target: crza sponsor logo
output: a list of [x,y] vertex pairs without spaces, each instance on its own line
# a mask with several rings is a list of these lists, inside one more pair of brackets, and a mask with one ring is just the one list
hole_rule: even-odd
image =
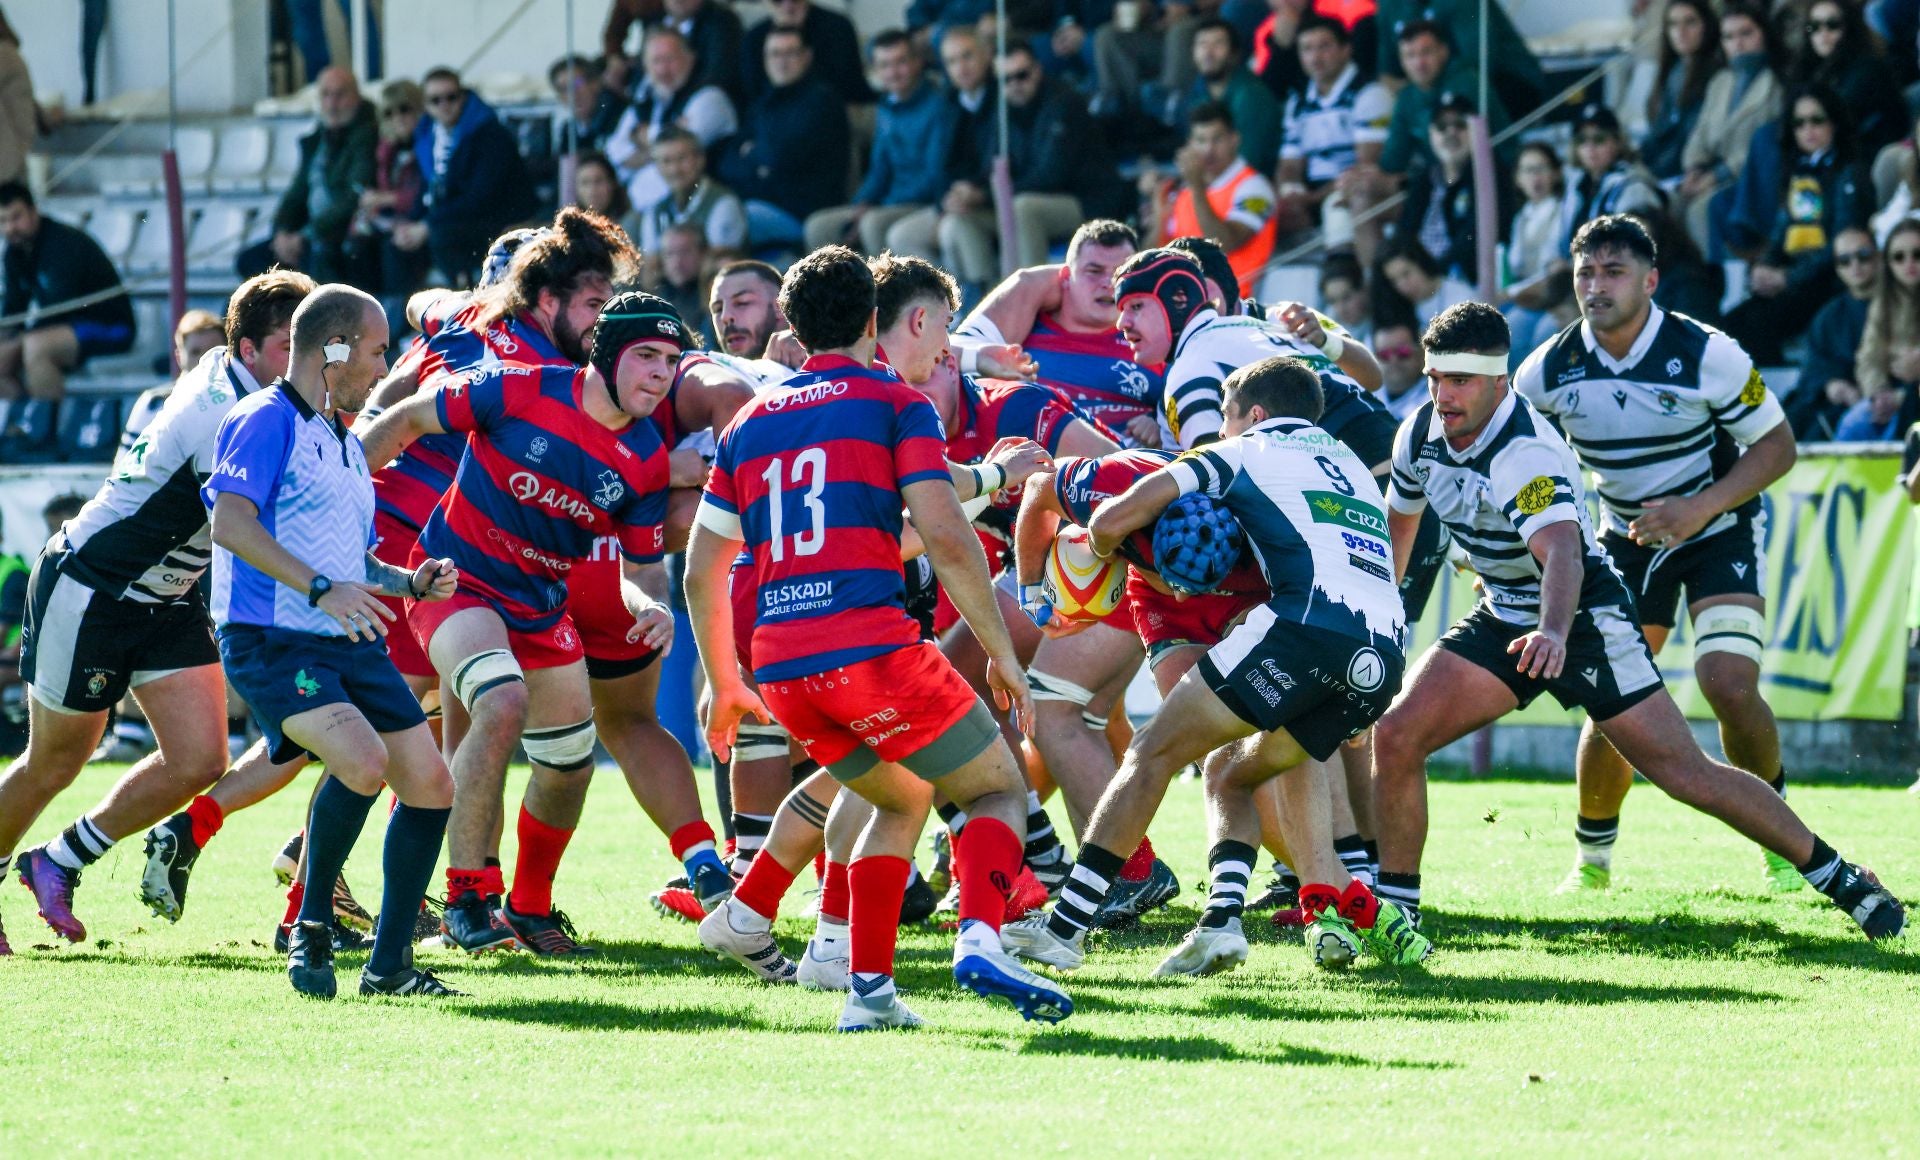
[[515,472],[509,477],[508,485],[515,498],[524,503],[533,503],[577,519],[588,518],[594,513],[590,505],[569,495],[557,488],[543,485],[537,477],[527,472]]
[[767,398],[764,404],[765,411],[776,412],[788,407],[810,404],[845,394],[849,389],[849,384],[839,381],[829,381],[795,388]]
[[1351,550],[1372,553],[1383,558],[1387,556],[1387,552],[1384,546],[1377,541],[1366,537],[1343,531],[1341,535],[1344,546]]
[[1314,522],[1342,525],[1380,537],[1388,536],[1387,522],[1383,512],[1371,505],[1335,492],[1312,490],[1302,492]]
[[761,590],[762,605],[769,607],[802,601],[812,601],[830,598],[833,590],[833,581],[814,581],[792,584],[767,586]]

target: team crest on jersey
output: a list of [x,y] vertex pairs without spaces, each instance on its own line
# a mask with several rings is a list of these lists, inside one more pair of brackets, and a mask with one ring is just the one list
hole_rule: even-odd
[[90,697],[100,697],[104,692],[108,683],[108,677],[105,671],[96,669],[90,671],[87,681],[87,692]]
[[549,441],[543,436],[534,436],[529,445],[529,458],[536,462],[540,461],[549,449]]
[[1679,357],[1673,357],[1665,365],[1666,373],[1670,376],[1676,376],[1680,374],[1683,368],[1683,362]]
[[1656,399],[1664,416],[1672,416],[1676,414],[1679,401],[1677,396],[1672,390],[1661,390],[1656,394]]
[[600,475],[598,481],[599,485],[593,496],[594,502],[604,509],[609,509],[622,498],[625,492],[625,485],[613,470],[605,470]]
[[1136,364],[1128,360],[1114,360],[1111,370],[1119,383],[1129,395],[1138,398],[1143,398],[1150,392],[1151,383],[1145,371]]
[[1741,403],[1750,407],[1758,407],[1766,398],[1766,386],[1758,367],[1752,369],[1739,397]]
[[1517,509],[1525,515],[1538,515],[1551,505],[1555,490],[1553,481],[1545,476],[1537,476],[1519,490],[1515,501]]

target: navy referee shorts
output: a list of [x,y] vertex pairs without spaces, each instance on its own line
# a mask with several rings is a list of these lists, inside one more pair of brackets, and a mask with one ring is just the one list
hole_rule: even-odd
[[281,725],[291,717],[332,704],[348,703],[358,710],[379,734],[400,732],[426,722],[417,700],[380,641],[355,641],[343,636],[324,636],[292,630],[229,624],[218,631],[220,652],[228,679],[245,700],[266,737],[273,762],[283,763],[310,752],[285,737]]

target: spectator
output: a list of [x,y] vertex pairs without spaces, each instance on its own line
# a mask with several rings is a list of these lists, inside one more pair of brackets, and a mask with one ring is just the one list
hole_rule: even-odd
[[1102,116],[1117,117],[1140,110],[1169,124],[1176,123],[1179,98],[1193,83],[1192,42],[1197,24],[1188,4],[1173,0],[1115,0],[1112,20],[1095,28],[1092,37],[1096,78],[1095,107]]
[[[1444,28],[1431,20],[1420,19],[1399,28],[1397,42],[1406,82],[1396,95],[1379,166],[1388,174],[1402,176],[1424,165],[1430,158],[1427,154],[1428,124],[1442,93],[1453,92],[1478,105],[1479,73],[1465,57],[1454,54]],[[1497,133],[1507,125],[1506,110],[1496,93],[1489,93],[1488,124],[1491,133]]]
[[1147,169],[1140,178],[1149,202],[1149,234],[1164,243],[1182,235],[1215,238],[1226,252],[1238,282],[1237,295],[1243,298],[1252,295],[1254,284],[1272,254],[1277,233],[1274,191],[1269,181],[1240,156],[1240,139],[1226,105],[1209,101],[1191,111],[1187,143],[1176,155],[1177,180],[1164,178],[1157,170]]
[[947,32],[960,28],[974,28],[987,16],[995,11],[993,0],[910,0],[905,13],[906,29],[916,50],[924,54],[937,51]]
[[1443,266],[1415,239],[1397,238],[1380,260],[1380,276],[1413,314],[1422,330],[1438,314],[1451,306],[1474,299],[1475,293],[1472,287],[1446,274]]
[[[1551,95],[1537,58],[1508,17],[1506,4],[1488,2],[1487,51],[1493,105],[1503,109],[1531,109]],[[1478,58],[1481,29],[1482,0],[1380,0],[1377,11],[1378,26],[1385,30],[1401,30],[1422,22],[1439,31],[1455,57],[1470,63]],[[1402,48],[1397,52],[1393,42],[1383,35],[1379,41],[1376,67],[1380,78],[1388,82],[1402,77],[1417,84]]]
[[0,12],[0,183],[25,181],[27,158],[37,138],[39,112],[35,99],[30,71],[22,53],[18,37],[4,15]]
[[691,323],[699,319],[706,347],[710,349],[716,345],[708,315],[706,273],[710,254],[706,234],[696,222],[672,223],[663,232],[656,247],[645,251],[643,261],[651,291],[672,303],[683,319]]
[[659,18],[663,11],[661,0],[611,0],[601,33],[602,45],[603,77],[607,85],[624,91],[629,88],[635,74],[634,61],[627,51],[627,42],[634,27]]
[[1875,158],[1871,170],[1875,191],[1875,202],[1880,208],[1873,218],[1872,227],[1877,242],[1883,246],[1893,226],[1920,208],[1920,148],[1920,121],[1916,121],[1913,133],[1905,140],[1883,148]]
[[[13,421],[19,429],[0,432],[0,462],[20,462],[52,452],[55,436],[52,411],[64,393],[67,376],[93,356],[123,353],[131,348],[135,333],[133,308],[113,264],[96,241],[81,229],[41,215],[27,186],[16,182],[0,184],[0,238],[4,238],[4,300],[0,302],[0,316],[29,316],[25,324],[0,331],[0,400],[26,398],[44,402],[40,407],[14,408]],[[71,307],[64,303],[97,295],[98,299]]]
[[1611,213],[1664,214],[1667,199],[1651,173],[1635,162],[1616,115],[1605,105],[1590,103],[1581,108],[1574,122],[1574,168],[1567,174],[1560,221],[1560,252],[1565,255],[1578,228],[1596,217]]
[[692,225],[701,231],[706,248],[731,254],[743,252],[747,244],[748,222],[744,205],[733,191],[707,175],[705,154],[694,134],[675,126],[663,129],[654,146],[654,154],[668,191],[654,204],[637,208],[639,231],[632,239],[644,254],[652,254],[661,247],[666,230],[675,225]]
[[612,163],[600,152],[586,152],[576,158],[574,172],[573,204],[621,224],[632,240],[640,222]]
[[1381,85],[1366,82],[1353,59],[1353,47],[1346,27],[1336,20],[1315,17],[1304,24],[1294,37],[1306,82],[1286,99],[1277,174],[1283,229],[1289,232],[1318,222],[1320,204],[1335,191],[1338,177],[1357,164],[1377,168],[1392,112],[1393,99]]
[[695,59],[686,37],[672,27],[660,26],[648,31],[643,49],[645,77],[635,88],[634,99],[606,144],[605,151],[627,181],[630,199],[637,207],[651,206],[665,195],[666,187],[652,156],[653,143],[668,125],[691,131],[703,148],[712,148],[738,131],[736,108],[722,88],[701,82],[694,72]]
[[1660,277],[1652,299],[1665,312],[1683,314],[1711,325],[1720,323],[1720,304],[1725,296],[1725,274],[1722,265],[1707,261],[1684,227],[1669,214],[1628,215],[1641,224],[1655,242],[1656,252],[1655,270]]
[[1807,441],[1831,440],[1845,411],[1862,398],[1856,362],[1880,272],[1880,258],[1870,231],[1851,227],[1838,232],[1834,246],[1835,269],[1843,290],[1813,316],[1798,382],[1784,402],[1796,439]]
[[1868,29],[1861,5],[1850,0],[1815,0],[1807,10],[1805,38],[1795,53],[1785,75],[1789,83],[1825,85],[1835,93],[1848,114],[1860,160],[1872,159],[1879,149],[1899,139],[1910,123],[1905,100],[1876,38]]
[[1894,227],[1886,243],[1880,274],[1870,302],[1865,329],[1855,360],[1856,382],[1862,398],[1845,410],[1833,437],[1840,442],[1894,440],[1920,417],[1914,385],[1920,384],[1920,221],[1906,220]]
[[[888,231],[887,244],[892,252],[942,261],[938,228],[945,215],[965,216],[991,212],[990,173],[997,140],[997,97],[991,57],[981,33],[972,28],[958,27],[948,30],[939,43],[943,70],[948,83],[947,94],[957,116],[947,168],[948,185],[938,204],[923,208],[901,220]],[[978,286],[998,279],[990,251],[951,255],[947,264],[963,285]],[[987,264],[979,269],[965,268],[961,263],[979,260]]]
[[549,70],[549,81],[563,112],[558,147],[563,151],[570,146],[564,131],[566,120],[570,119],[572,128],[571,149],[576,152],[601,150],[615,131],[629,103],[622,93],[606,84],[601,64],[590,58],[577,54],[556,60]]
[[[1120,215],[1113,194],[1121,186],[1104,141],[1077,93],[1046,77],[1032,48],[1023,43],[1010,43],[998,67],[1008,106],[1008,155],[1012,181],[1018,267],[1046,264],[1052,243],[1068,238],[1087,219]],[[938,233],[946,264],[968,282],[968,275],[993,269],[995,222],[985,208],[942,217]]]
[[1431,397],[1426,388],[1424,361],[1416,330],[1408,319],[1401,317],[1381,322],[1374,330],[1371,345],[1382,371],[1382,385],[1375,397],[1397,421],[1403,421]]
[[800,25],[774,27],[748,42],[763,49],[766,83],[747,111],[742,135],[722,148],[717,175],[744,197],[752,246],[797,246],[804,237],[804,222],[810,215],[835,204],[844,196],[851,151],[851,132],[844,98],[819,77],[815,56]]
[[1245,67],[1238,31],[1229,22],[1213,17],[1200,23],[1194,31],[1192,50],[1196,77],[1188,95],[1190,108],[1212,101],[1226,106],[1241,137],[1240,155],[1253,169],[1265,173],[1279,155],[1282,120],[1281,107],[1269,89]]
[[280,198],[274,214],[272,238],[243,249],[236,259],[237,274],[246,279],[275,265],[302,270],[322,282],[343,281],[347,275],[346,245],[362,191],[374,186],[379,128],[373,107],[362,98],[351,70],[332,66],[321,73],[316,87],[319,110],[318,125],[299,140],[299,157],[291,183]]
[[[1249,63],[1252,71],[1283,102],[1306,87],[1308,76],[1298,50],[1299,31],[1315,19],[1329,19],[1339,24],[1352,46],[1353,58],[1364,82],[1373,80],[1378,25],[1371,0],[1263,0],[1268,11],[1250,33],[1253,46]],[[1221,15],[1234,21],[1232,0],[1221,6]]]
[[1727,315],[1726,328],[1760,365],[1779,365],[1783,360],[1783,342],[1803,332],[1814,310],[1840,291],[1832,261],[1832,240],[1841,229],[1866,225],[1872,212],[1871,181],[1864,165],[1854,159],[1846,110],[1833,90],[1818,85],[1797,87],[1789,93],[1781,134],[1781,153],[1790,159],[1778,189],[1765,256],[1749,268],[1749,298]]
[[1550,145],[1536,141],[1522,146],[1515,172],[1518,194],[1523,200],[1508,231],[1506,257],[1502,275],[1503,312],[1507,315],[1513,336],[1512,350],[1522,357],[1558,330],[1565,320],[1556,311],[1568,302],[1571,289],[1569,249],[1562,226],[1564,185],[1560,160]]
[[615,0],[614,11],[609,14],[608,30],[614,26],[616,13],[625,10],[634,14],[620,27],[619,40],[623,44],[633,19],[644,13],[646,43],[661,29],[669,29],[681,37],[691,53],[690,78],[695,89],[714,86],[734,102],[742,97],[740,62],[743,27],[731,4],[722,0],[642,0],[637,5],[628,0]]
[[1700,115],[1710,81],[1726,66],[1719,39],[1719,17],[1708,0],[1668,0],[1657,69],[1646,107],[1648,130],[1639,150],[1645,164],[1655,176],[1666,181],[1678,178],[1684,173],[1682,157],[1687,142]]
[[1697,244],[1710,251],[1709,204],[1717,193],[1732,185],[1745,164],[1750,143],[1757,129],[1777,113],[1781,90],[1773,65],[1774,49],[1764,10],[1743,0],[1730,0],[1720,19],[1720,43],[1729,65],[1710,79],[1697,121],[1682,153],[1685,175],[1679,187],[1682,213]]
[[[196,308],[185,311],[174,330],[171,359],[175,375],[197,365],[206,352],[225,343],[224,321],[221,316],[207,310]],[[176,379],[170,378],[144,391],[133,401],[121,432],[120,449],[123,453],[135,444],[142,433],[164,406],[172,391]]]
[[422,88],[429,116],[418,123],[413,147],[426,183],[423,205],[429,251],[434,265],[452,282],[469,285],[489,245],[502,230],[535,210],[530,183],[515,139],[483,99],[465,89],[456,71],[438,67],[425,75]]
[[753,104],[772,83],[765,45],[769,35],[776,30],[798,30],[813,57],[811,76],[833,90],[842,105],[872,104],[878,97],[868,82],[858,35],[852,22],[846,15],[804,0],[770,0],[770,14],[745,33],[741,57],[745,103]]
[[874,255],[890,247],[889,232],[902,219],[924,207],[937,204],[948,184],[946,170],[958,124],[957,107],[926,79],[920,52],[906,32],[891,30],[875,36],[869,52],[882,95],[867,173],[851,204],[814,212],[805,222],[805,243],[809,251],[832,243],[857,241],[864,251]]
[[1335,253],[1327,256],[1322,265],[1319,287],[1325,312],[1363,344],[1370,345],[1373,332],[1373,309],[1364,269],[1352,254]]
[[[1467,98],[1451,92],[1441,94],[1429,124],[1429,152],[1435,160],[1411,176],[1394,235],[1418,239],[1424,249],[1451,275],[1471,285],[1479,284],[1479,246],[1477,197],[1471,162],[1472,146],[1468,123],[1474,107]],[[1496,209],[1494,220],[1505,225],[1512,213],[1512,195],[1506,180],[1496,176]]]
[[426,102],[421,87],[408,79],[389,82],[381,89],[380,139],[375,151],[374,186],[361,194],[347,247],[355,285],[376,291],[391,320],[402,319],[405,299],[422,285],[429,261],[427,223],[417,219],[424,188],[424,176],[413,144]]

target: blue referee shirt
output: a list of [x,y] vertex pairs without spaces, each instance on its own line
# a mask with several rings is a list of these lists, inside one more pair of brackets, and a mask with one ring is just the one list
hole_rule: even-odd
[[[202,498],[210,510],[222,491],[243,496],[255,504],[264,528],[281,546],[319,573],[335,580],[361,580],[365,574],[365,554],[374,542],[374,490],[359,439],[341,422],[320,417],[284,379],[243,399],[227,416],[216,435],[213,473],[201,489]],[[211,569],[210,611],[216,626],[243,625],[278,628],[329,636],[343,636],[335,619],[308,605],[307,595],[282,584],[216,544]]]

